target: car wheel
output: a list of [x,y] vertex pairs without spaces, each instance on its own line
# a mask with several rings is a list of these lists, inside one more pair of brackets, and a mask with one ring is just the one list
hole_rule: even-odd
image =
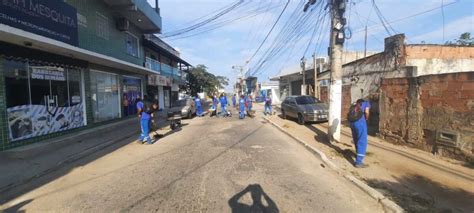
[[298,115],[298,124],[303,125],[305,124],[304,116],[300,113]]
[[190,119],[192,118],[192,113],[190,110],[187,114],[187,118]]
[[287,119],[287,116],[284,110],[281,110],[283,119]]

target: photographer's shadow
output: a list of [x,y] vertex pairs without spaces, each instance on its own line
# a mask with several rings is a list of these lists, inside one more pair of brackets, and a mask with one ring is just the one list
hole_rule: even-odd
[[[228,202],[228,203],[231,208],[233,213],[248,212],[262,212],[267,213],[265,212],[277,213],[279,212],[278,208],[272,199],[263,191],[262,187],[258,184],[250,184],[242,191],[233,196]],[[253,203],[250,205],[243,203],[238,202],[246,193],[250,193],[251,197]],[[262,196],[266,204],[262,203]]]

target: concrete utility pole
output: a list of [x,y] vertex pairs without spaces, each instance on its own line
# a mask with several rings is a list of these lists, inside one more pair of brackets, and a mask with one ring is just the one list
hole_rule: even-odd
[[301,64],[303,77],[303,81],[301,89],[301,95],[306,95],[306,80],[305,69],[306,59],[303,57],[301,60]]
[[367,24],[365,27],[365,31],[364,44],[364,59],[367,55]]
[[331,20],[330,47],[331,79],[329,91],[329,115],[328,122],[329,120],[328,137],[331,142],[340,142],[341,109],[342,99],[342,52],[344,40],[344,33],[343,33],[345,21],[343,18],[346,4],[346,0],[328,0],[330,3],[332,18]]
[[316,57],[316,55],[313,54],[313,58],[314,74],[314,96],[319,99],[320,99],[320,88],[318,76],[317,65],[316,60],[317,62]]

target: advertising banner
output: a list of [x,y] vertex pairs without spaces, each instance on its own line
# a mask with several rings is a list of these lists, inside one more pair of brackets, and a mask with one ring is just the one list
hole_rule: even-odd
[[61,0],[0,0],[0,23],[24,30],[36,34],[67,43],[71,45],[78,46],[77,12],[75,8]]

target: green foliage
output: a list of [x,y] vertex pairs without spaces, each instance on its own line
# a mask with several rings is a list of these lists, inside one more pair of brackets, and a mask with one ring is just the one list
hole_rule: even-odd
[[197,96],[197,93],[204,92],[208,94],[212,94],[216,92],[218,88],[222,88],[228,85],[228,78],[221,76],[217,76],[207,71],[208,68],[205,65],[199,64],[191,70],[188,76],[187,92],[193,96]]
[[459,38],[452,41],[448,41],[447,40],[446,45],[453,45],[470,46],[474,46],[474,38],[471,38],[471,34],[468,32],[464,32],[466,33],[461,34]]

